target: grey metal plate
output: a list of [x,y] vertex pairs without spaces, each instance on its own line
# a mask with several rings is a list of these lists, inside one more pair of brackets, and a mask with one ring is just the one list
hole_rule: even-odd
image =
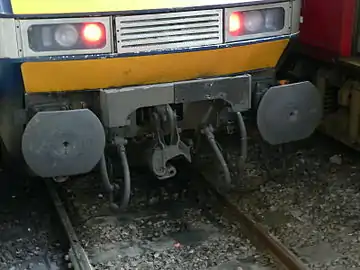
[[211,9],[205,10],[178,12],[170,12],[153,14],[131,15],[119,16],[115,18],[115,22],[117,42],[117,52],[122,53],[165,50],[174,49],[195,47],[220,44],[223,42],[223,9]]
[[257,114],[257,124],[260,132],[264,140],[273,145],[291,142],[304,139],[310,136],[319,124],[322,117],[322,102],[320,93],[312,83],[308,82],[294,83],[296,84],[283,85],[272,87],[267,91],[260,102]]
[[102,113],[102,120],[105,126],[110,127],[118,127],[127,125],[128,116],[137,109],[143,107],[153,106],[172,103],[174,99],[174,95],[173,84],[159,84],[155,85],[148,85],[140,86],[109,89],[100,90],[100,101]]
[[79,110],[39,112],[30,120],[25,129],[22,141],[22,149],[25,160],[34,173],[42,177],[49,177],[73,175],[85,173],[91,171],[101,158],[105,145],[105,133],[102,125],[100,121],[94,113],[87,109]]
[[128,116],[138,108],[177,103],[187,103],[207,100],[222,99],[226,101],[232,106],[235,111],[243,111],[248,110],[251,106],[251,75],[246,74],[232,77],[225,77],[195,80],[170,83],[149,85],[130,87],[106,89],[100,91],[100,99],[102,114],[102,121],[106,127],[120,127],[128,125]]
[[187,81],[175,83],[175,103],[179,103],[194,102],[204,100],[223,99],[233,106],[236,111],[246,110],[250,108],[251,100],[251,75],[240,75],[242,76],[216,78]]

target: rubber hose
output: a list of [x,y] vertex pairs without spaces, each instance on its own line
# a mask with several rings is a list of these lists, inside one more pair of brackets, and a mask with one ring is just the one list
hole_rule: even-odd
[[108,174],[106,163],[105,155],[103,154],[101,159],[100,161],[100,165],[101,177],[103,181],[104,187],[105,185],[105,190],[107,191],[109,195],[110,205],[111,209],[115,211],[118,211],[119,209],[118,205],[114,203],[114,196],[113,191],[114,193],[114,189],[113,185],[111,185]]
[[124,171],[124,188],[122,201],[120,206],[120,210],[121,210],[125,209],[128,205],[130,200],[131,190],[131,179],[129,166],[126,154],[126,150],[124,145],[121,145],[117,147],[120,155],[121,160],[123,169]]
[[247,137],[247,132],[244,120],[242,114],[239,112],[236,113],[239,127],[241,139],[241,157],[240,155],[241,161],[244,163],[246,161],[247,157],[247,151],[248,146]]
[[204,129],[204,132],[219,161],[224,172],[225,177],[225,181],[227,185],[231,185],[231,177],[229,169],[227,164],[221,152],[213,135],[209,129],[208,127]]

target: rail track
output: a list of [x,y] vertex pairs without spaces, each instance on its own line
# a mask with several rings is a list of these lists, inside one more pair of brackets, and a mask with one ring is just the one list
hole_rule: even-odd
[[213,191],[218,200],[218,202],[221,204],[216,207],[222,207],[225,212],[224,213],[228,218],[238,222],[244,233],[247,237],[253,244],[253,245],[266,252],[269,253],[276,262],[280,269],[290,269],[303,270],[307,269],[304,263],[290,250],[275,237],[266,230],[261,224],[257,222],[253,219],[247,214],[243,212],[240,208],[232,203],[226,195],[219,193],[210,186],[209,185],[209,189]]
[[64,232],[59,225],[59,221],[52,206],[52,202],[47,193],[46,187],[41,180],[36,179],[31,181],[16,179],[0,170],[0,270],[22,270],[26,269],[39,270],[54,270],[67,269],[66,264],[63,258],[67,251],[66,248],[68,246],[67,239],[63,237]]
[[192,168],[188,168],[174,180],[159,183],[146,174],[139,174],[133,178],[132,201],[126,211],[116,214],[111,212],[105,195],[98,193],[102,190],[101,183],[96,176],[90,179],[79,178],[64,186],[58,188],[53,182],[48,182],[48,188],[68,237],[70,244],[68,260],[76,270],[104,269],[268,269],[308,269],[303,262],[260,224],[231,202],[225,193],[220,192],[210,184],[215,179],[205,179],[207,174],[201,174]]
[[[120,213],[110,211],[108,198],[97,173],[77,178],[65,183],[46,182],[50,196],[43,196],[46,190],[38,184],[31,184],[26,196],[14,193],[17,199],[11,199],[11,193],[3,189],[14,209],[22,208],[11,215],[11,208],[7,203],[2,210],[1,235],[0,269],[65,269],[69,266],[75,269],[222,269],[332,269],[355,269],[360,266],[359,251],[358,214],[359,184],[356,177],[359,173],[360,163],[342,150],[329,148],[327,141],[323,147],[316,140],[309,149],[294,147],[290,154],[282,153],[288,161],[287,176],[274,176],[277,182],[265,178],[269,176],[259,174],[254,167],[262,165],[257,161],[249,160],[247,169],[252,177],[242,176],[244,184],[257,184],[257,188],[245,187],[233,192],[222,192],[213,183],[221,180],[221,175],[215,173],[214,163],[209,165],[211,169],[198,171],[193,168],[182,169],[178,177],[170,181],[158,182],[141,170],[133,173],[132,199],[127,210]],[[46,237],[61,223],[65,229],[66,255],[67,265],[63,263],[63,250]],[[51,197],[56,211],[47,208],[43,210],[38,206],[48,204],[46,197]],[[14,229],[27,231],[11,240],[6,240]],[[57,222],[44,222],[52,212],[58,214]],[[334,157],[334,153],[341,157],[342,163]],[[239,173],[232,169],[233,179]],[[250,152],[257,156],[255,149],[251,147]],[[293,217],[284,221],[284,215]],[[229,142],[230,148],[234,148],[233,142]],[[277,155],[271,155],[274,162]],[[38,229],[39,235],[33,234]],[[322,250],[321,255],[315,250]],[[234,152],[235,161],[238,154]],[[273,167],[280,164],[269,164]],[[287,213],[280,215],[278,211]]]

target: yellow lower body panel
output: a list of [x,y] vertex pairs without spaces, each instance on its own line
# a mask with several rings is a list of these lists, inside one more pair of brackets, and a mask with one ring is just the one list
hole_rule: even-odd
[[38,62],[24,62],[21,67],[25,88],[27,93],[83,90],[159,83],[179,81],[205,77],[220,76],[260,69],[275,67],[289,40],[285,39],[275,41],[259,43],[243,46],[210,50],[178,53],[103,59]]

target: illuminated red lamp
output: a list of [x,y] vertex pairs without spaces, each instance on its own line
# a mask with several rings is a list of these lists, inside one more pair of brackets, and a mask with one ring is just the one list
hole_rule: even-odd
[[229,27],[228,32],[229,30],[230,35],[234,36],[238,36],[242,34],[243,32],[243,17],[241,12],[232,12],[230,16],[229,17]]
[[87,23],[89,24],[85,24],[82,30],[81,35],[83,40],[88,43],[97,43],[102,41],[105,37],[105,31],[103,26],[102,28],[102,25],[95,23]]

